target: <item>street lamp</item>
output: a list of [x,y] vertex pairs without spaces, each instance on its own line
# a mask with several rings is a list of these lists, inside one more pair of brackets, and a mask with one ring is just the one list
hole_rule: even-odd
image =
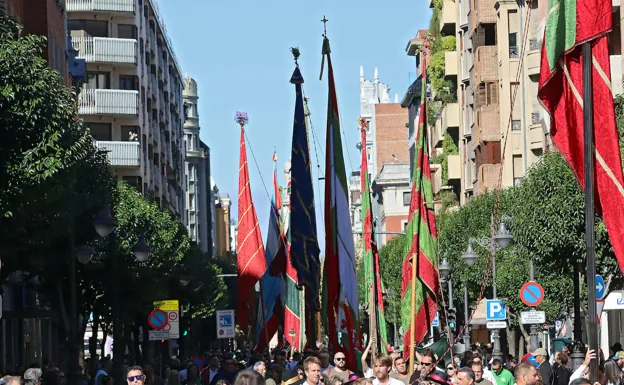
[[78,261],[82,264],[86,264],[90,262],[93,256],[94,252],[93,248],[90,247],[85,245],[84,245],[77,247],[75,250],[75,254]]
[[[468,294],[467,282],[464,280],[464,316],[465,320],[464,327],[464,343],[466,351],[469,349],[471,340],[470,335],[469,315]],[[480,256],[476,253],[475,253],[471,242],[469,242],[466,252],[460,257],[465,261],[468,266],[473,266],[478,258]]]
[[[450,268],[447,261],[447,257],[444,257],[438,269],[440,274],[441,280],[444,284],[445,281],[448,285],[448,296],[449,300],[448,309],[448,314],[454,314],[453,294],[453,290],[452,281],[450,277]],[[452,326],[449,322],[448,331],[449,345],[452,346],[454,342],[454,338]]]
[[[470,238],[468,251],[466,252],[464,260],[468,261],[471,257],[466,255],[470,253],[471,245],[473,242],[484,248],[488,249],[491,253],[492,257],[492,280],[493,298],[497,300],[496,269],[496,261],[495,256],[497,251],[507,247],[513,239],[512,235],[506,228],[504,221],[511,220],[510,216],[502,215],[500,219],[498,230],[496,234],[491,238],[486,237],[482,238]],[[494,340],[493,354],[492,355],[494,359],[503,359],[502,353],[500,347],[499,329],[493,329],[492,336]],[[491,219],[491,229],[495,228],[494,217],[492,214]]]
[[[113,242],[111,263],[112,279],[112,298],[113,338],[113,365],[112,376],[115,384],[120,385],[122,382],[125,347],[123,340],[121,321],[121,310],[118,285],[116,283],[119,273],[119,256],[116,247],[116,239],[114,235],[110,241]],[[111,212],[110,205],[105,205],[103,209],[93,222],[96,231],[102,238],[106,238],[113,233],[117,226],[116,221]],[[144,262],[148,257],[151,252],[151,248],[146,244],[144,236],[140,235],[138,243],[132,248],[132,253],[139,262]]]

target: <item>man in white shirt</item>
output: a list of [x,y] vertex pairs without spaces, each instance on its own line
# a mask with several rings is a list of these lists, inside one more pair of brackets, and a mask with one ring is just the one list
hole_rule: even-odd
[[375,378],[373,380],[373,385],[403,385],[403,382],[390,377],[390,372],[392,368],[392,360],[389,355],[379,354],[373,359],[373,370]]
[[305,381],[303,385],[319,385],[321,376],[322,375],[321,370],[321,361],[316,357],[312,356],[305,359],[303,365],[305,376]]

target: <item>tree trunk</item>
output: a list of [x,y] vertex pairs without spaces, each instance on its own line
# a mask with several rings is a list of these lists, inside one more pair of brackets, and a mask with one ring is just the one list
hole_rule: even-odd
[[134,344],[132,336],[133,332],[133,325],[131,324],[125,324],[123,330],[123,334],[126,344],[125,348],[124,349],[130,356],[130,358],[129,363],[134,364],[138,363],[137,362],[137,358],[134,354]]
[[507,330],[507,339],[509,350],[508,349],[509,354],[515,354],[515,353],[517,349],[516,343],[517,339],[517,331],[515,327],[509,327],[508,325]]
[[139,324],[140,323],[136,322],[133,325],[133,344],[134,356],[137,364],[141,364],[143,363],[141,351],[140,347],[141,343],[140,336]]
[[521,335],[520,337],[518,349],[518,354],[516,357],[519,362],[525,354],[525,340],[526,342],[524,335]]
[[89,367],[86,372],[93,378],[97,371],[97,363],[101,357],[97,357],[98,338],[97,340],[99,328],[99,314],[94,313],[93,316],[92,336],[89,339],[89,352],[91,358],[89,362]]

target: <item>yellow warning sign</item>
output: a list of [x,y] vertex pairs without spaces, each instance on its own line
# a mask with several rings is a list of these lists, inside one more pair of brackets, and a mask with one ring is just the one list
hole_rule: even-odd
[[179,309],[179,301],[177,300],[163,300],[159,301],[154,301],[153,305],[155,309],[159,309],[165,311],[178,311]]

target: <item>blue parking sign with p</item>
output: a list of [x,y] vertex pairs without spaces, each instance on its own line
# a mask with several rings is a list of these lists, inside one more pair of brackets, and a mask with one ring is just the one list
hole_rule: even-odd
[[495,320],[507,320],[506,313],[506,309],[502,300],[486,300],[486,319],[494,321]]

